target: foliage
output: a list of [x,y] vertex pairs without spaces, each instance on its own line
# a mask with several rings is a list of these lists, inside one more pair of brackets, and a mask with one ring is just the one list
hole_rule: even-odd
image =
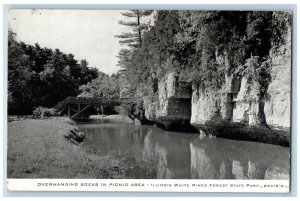
[[55,109],[53,108],[47,108],[39,106],[40,107],[35,108],[33,111],[33,116],[36,118],[40,118],[47,117],[56,116],[58,115]]
[[196,84],[203,90],[219,90],[224,84],[226,74],[241,73],[249,74],[252,80],[256,80],[260,86],[260,95],[265,94],[270,80],[270,65],[269,52],[274,44],[280,44],[284,42],[284,37],[287,32],[287,28],[290,22],[290,13],[284,12],[254,11],[174,11],[156,11],[154,18],[154,24],[142,34],[142,45],[137,47],[120,51],[119,56],[119,63],[127,83],[126,93],[128,97],[137,97],[138,99],[133,100],[128,99],[127,105],[132,105],[130,112],[136,112],[141,105],[143,96],[151,94],[156,96],[158,88],[158,82],[163,76],[169,72],[176,72],[179,76],[179,80]]
[[123,33],[114,37],[120,38],[119,43],[123,45],[127,45],[130,47],[140,47],[142,43],[142,35],[145,30],[149,27],[149,23],[144,23],[142,22],[142,18],[149,16],[154,12],[151,10],[131,10],[131,11],[120,13],[124,16],[131,19],[132,17],[135,21],[119,21],[119,24],[131,27],[133,32]]
[[290,12],[273,12],[272,25],[272,40],[273,44],[277,47],[282,44],[285,44],[285,39],[287,34],[288,28],[291,24],[291,18],[292,16]]
[[100,72],[97,78],[89,82],[85,85],[80,86],[80,91],[82,92],[78,95],[81,97],[104,97],[111,100],[118,100],[120,97],[120,93],[122,85],[121,78],[122,80],[121,74],[114,74],[110,76],[104,73]]
[[9,100],[8,98],[9,112],[12,108],[21,112],[25,112],[26,110],[23,105],[28,103],[30,108],[31,104],[30,100],[32,99],[33,95],[28,89],[30,84],[30,82],[33,72],[30,66],[28,55],[24,54],[24,52],[20,45],[15,39],[15,33],[9,33],[8,42],[8,88]]
[[79,86],[88,82],[97,77],[98,71],[96,68],[89,68],[86,60],[82,60],[80,63],[74,59],[74,55],[70,54],[65,54],[58,49],[52,50],[48,48],[41,48],[38,44],[30,45],[16,41],[14,33],[9,32],[8,49],[8,90],[10,95],[9,104],[9,114],[30,114],[33,108],[38,106],[51,107],[59,102],[69,96],[77,96],[79,93]]
[[179,11],[181,28],[185,31],[177,34],[177,39],[183,52],[189,50],[189,57],[184,58],[181,63],[192,72],[187,80],[197,83],[203,89],[209,88],[214,90],[220,88],[224,81],[224,77],[225,73],[229,73],[243,62],[246,52],[247,45],[245,43],[245,23],[247,12],[210,11]]
[[259,88],[258,92],[259,97],[263,97],[266,95],[268,86],[271,80],[270,72],[270,68],[271,64],[270,59],[264,60],[262,60],[259,56],[255,56],[246,60],[246,62],[243,68],[239,70],[239,74],[247,78],[248,83],[248,87],[252,87],[251,86],[254,82],[258,83]]
[[141,75],[142,72],[148,72],[140,68],[142,60],[140,59],[141,51],[135,51],[135,49],[139,49],[148,46],[144,42],[143,37],[144,33],[150,29],[150,21],[145,23],[145,19],[153,13],[153,10],[131,10],[133,11],[123,12],[122,15],[130,19],[134,19],[134,21],[119,21],[119,24],[127,26],[132,28],[132,32],[127,33],[123,33],[114,37],[120,38],[120,44],[125,45],[133,49],[121,49],[117,57],[119,58],[118,65],[123,68],[120,72],[122,73],[123,81],[123,86],[120,91],[123,98],[123,106],[131,113],[140,113],[139,109],[142,102],[142,96],[136,96],[136,91],[139,87],[139,83],[146,77]]
[[269,56],[269,51],[271,47],[272,31],[273,33],[272,26],[272,16],[273,12],[249,12],[247,16],[247,27],[246,31],[247,41],[249,45],[249,50],[251,53],[250,58],[253,54],[253,56],[267,57],[268,54]]
[[[121,50],[119,54],[119,64],[126,80],[126,86],[122,92],[123,96],[128,97],[124,101],[124,105],[128,108],[129,112],[136,116],[143,116],[143,97],[149,93],[154,94],[157,90],[158,81],[169,69],[163,67],[167,65],[172,66],[177,50],[174,36],[177,32],[179,27],[177,19],[177,11],[156,11],[155,18],[154,26],[151,26],[148,30],[143,33],[142,38],[141,46],[133,48],[129,50]],[[160,26],[155,26],[157,23]]]

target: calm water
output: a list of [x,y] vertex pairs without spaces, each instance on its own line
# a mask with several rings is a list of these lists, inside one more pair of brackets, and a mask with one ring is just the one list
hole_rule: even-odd
[[[168,132],[153,126],[141,126],[109,120],[92,120],[92,122],[83,124],[79,124],[80,129],[86,134],[87,138],[82,146],[92,147],[95,153],[101,156],[107,156],[128,157],[133,165],[139,164],[144,168],[147,173],[147,178],[154,178],[203,179],[289,179],[290,148],[261,143],[229,140],[227,139],[203,137],[201,140],[198,134],[192,134],[172,132]],[[136,177],[144,177],[137,174]]]

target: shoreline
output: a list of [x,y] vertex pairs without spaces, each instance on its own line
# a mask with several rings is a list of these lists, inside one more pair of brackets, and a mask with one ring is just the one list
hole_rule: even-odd
[[133,171],[130,171],[130,167],[125,158],[120,158],[108,156],[98,156],[84,149],[79,142],[75,142],[65,137],[72,130],[80,131],[74,122],[68,118],[62,117],[55,117],[44,119],[24,119],[13,121],[8,123],[8,142],[7,165],[7,178],[68,178],[85,179],[89,178],[106,179],[134,178]]
[[127,115],[113,114],[115,115],[91,115],[90,118],[91,120],[100,119],[106,120],[121,121],[127,123],[134,123],[134,120],[130,119]]
[[[193,133],[201,135],[210,135],[215,136],[221,138],[234,140],[241,141],[249,141],[270,144],[282,146],[286,147],[290,147],[290,128],[284,128],[279,129],[260,126],[246,126],[242,124],[236,123],[216,123],[210,122],[206,124],[199,124],[195,123],[182,125],[182,123],[175,123],[167,120],[163,121],[156,121],[152,120],[151,123],[161,128],[166,131],[180,132],[187,133]],[[112,115],[91,115],[89,120],[107,120],[124,123],[139,125],[147,125],[149,124],[144,124],[140,121],[133,120],[126,115],[122,114],[114,114]],[[25,116],[19,117],[11,115],[12,116],[8,116],[8,122],[22,121],[32,119],[30,116]],[[69,119],[67,122],[72,121],[75,125],[76,123],[72,120],[66,117],[48,117],[50,118],[38,119],[35,120],[60,119]],[[62,135],[66,135],[63,132]]]
[[[282,129],[271,128],[264,126],[249,126],[239,123],[235,123],[213,122],[209,122],[205,124],[190,123],[190,120],[183,120],[174,118],[167,119],[169,118],[160,118],[162,119],[152,120],[152,123],[166,131],[200,134],[215,136],[220,138],[241,141],[247,141],[263,143],[277,145],[285,147],[290,147],[290,128],[280,128]],[[125,115],[92,115],[90,119],[97,119],[110,120],[119,122],[134,123],[137,125],[147,125],[140,122],[138,124],[127,116]]]

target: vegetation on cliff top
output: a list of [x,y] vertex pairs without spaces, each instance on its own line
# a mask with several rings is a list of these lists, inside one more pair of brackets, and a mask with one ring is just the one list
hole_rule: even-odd
[[154,24],[148,27],[147,31],[142,34],[142,42],[140,46],[130,48],[121,50],[119,55],[121,68],[126,81],[126,92],[131,93],[130,97],[141,97],[132,104],[135,108],[134,111],[139,110],[143,102],[142,98],[148,95],[153,96],[157,93],[158,87],[158,82],[163,76],[169,72],[176,72],[179,80],[185,81],[196,84],[202,89],[217,90],[221,88],[225,81],[225,75],[234,73],[238,76],[248,72],[252,79],[258,81],[260,85],[261,94],[265,94],[270,79],[269,72],[270,65],[269,53],[271,49],[283,43],[285,35],[291,17],[290,13],[284,12],[248,11],[156,11],[154,18]]

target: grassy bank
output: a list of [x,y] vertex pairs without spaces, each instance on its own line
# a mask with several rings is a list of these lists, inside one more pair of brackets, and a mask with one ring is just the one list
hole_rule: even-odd
[[7,160],[8,168],[8,178],[126,178],[130,178],[130,175],[126,175],[127,166],[124,161],[120,161],[119,159],[108,157],[99,157],[84,150],[82,146],[73,144],[64,137],[63,134],[76,126],[70,124],[66,118],[52,118],[43,120],[33,119],[25,119],[17,121],[8,122],[8,156]]

